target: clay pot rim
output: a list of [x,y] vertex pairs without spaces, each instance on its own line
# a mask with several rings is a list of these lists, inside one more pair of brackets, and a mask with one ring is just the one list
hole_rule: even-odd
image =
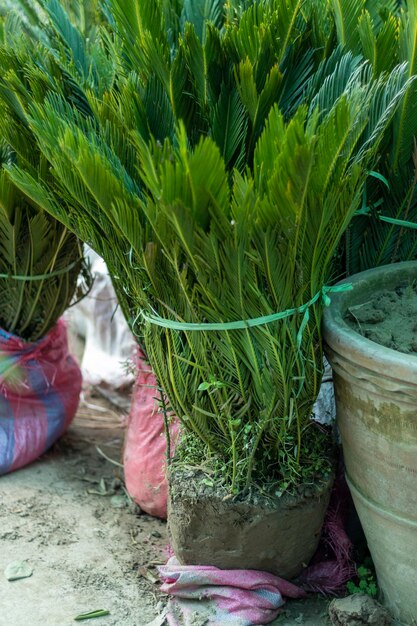
[[350,304],[363,300],[360,296],[364,293],[397,286],[399,281],[412,277],[417,279],[417,261],[407,261],[383,266],[355,274],[350,277],[339,282],[339,285],[352,284],[354,289],[331,294],[331,305],[325,309],[323,319],[323,333],[326,352],[329,347],[333,353],[348,356],[349,360],[369,370],[380,374],[387,378],[415,385],[417,370],[417,356],[406,354],[384,346],[364,337],[350,327],[344,319],[343,315]]

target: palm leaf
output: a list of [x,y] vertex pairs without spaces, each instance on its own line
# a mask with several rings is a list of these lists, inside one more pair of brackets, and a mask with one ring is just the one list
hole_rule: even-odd
[[[417,127],[417,88],[415,82],[411,82],[398,112],[398,116],[394,128],[394,144],[392,150],[392,163],[394,168],[400,167],[405,161],[409,160]],[[407,2],[406,9],[402,13],[401,24],[399,36],[400,50],[400,60],[408,62],[408,73],[409,77],[417,75],[417,8],[413,2]]]
[[357,54],[359,51],[359,35],[357,27],[359,19],[366,6],[365,0],[332,0],[332,4],[338,37],[338,41],[344,46],[345,46]]
[[219,147],[225,162],[230,169],[236,161],[236,159],[246,141],[247,121],[245,111],[237,92],[232,92],[224,85],[223,85],[218,102],[214,109],[213,115],[213,119],[211,123],[211,135],[213,139]]
[[223,20],[223,8],[225,3],[224,0],[201,0],[198,2],[191,0],[184,0],[181,16],[181,20],[183,27],[188,23],[193,25],[196,35],[203,44],[206,39],[207,28],[209,23],[213,23],[217,28],[221,27]]

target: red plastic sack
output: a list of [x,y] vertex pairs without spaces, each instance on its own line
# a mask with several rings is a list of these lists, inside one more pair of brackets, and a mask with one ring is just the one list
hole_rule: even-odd
[[79,367],[68,351],[66,324],[60,320],[49,334],[37,342],[27,343],[18,337],[0,329],[0,475],[13,471],[35,460],[42,454],[60,437],[70,424],[77,410],[82,381]]
[[[127,491],[144,512],[156,517],[167,519],[167,500],[168,490],[166,478],[166,441],[163,414],[159,410],[157,398],[158,394],[155,376],[140,352],[138,358],[138,373],[132,397],[131,407],[125,441],[124,454],[124,472]],[[178,425],[175,421],[171,421],[170,427],[171,455],[174,451],[178,431]]]

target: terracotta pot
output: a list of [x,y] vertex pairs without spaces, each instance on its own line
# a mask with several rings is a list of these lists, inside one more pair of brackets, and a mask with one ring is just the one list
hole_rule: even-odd
[[279,498],[244,501],[239,502],[227,497],[227,491],[203,485],[201,472],[181,471],[172,466],[169,477],[168,519],[171,542],[175,555],[183,565],[210,565],[225,569],[252,569],[266,571],[290,579],[298,575],[307,565],[317,548],[333,481],[333,476],[315,489],[310,489],[308,495],[294,497],[286,495]]
[[406,262],[382,267],[355,275],[348,280],[354,289],[332,296],[332,303],[324,317],[325,352],[333,368],[338,423],[342,440],[348,482],[371,552],[384,602],[396,617],[409,624],[414,624],[417,617],[417,495],[416,485],[417,471],[417,357],[389,349],[363,337],[349,326],[344,319],[347,308],[369,301],[370,295],[417,279],[417,262]]

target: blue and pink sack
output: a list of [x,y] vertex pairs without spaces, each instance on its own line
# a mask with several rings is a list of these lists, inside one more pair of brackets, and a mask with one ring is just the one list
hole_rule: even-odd
[[33,343],[29,343],[12,334],[0,329],[0,475],[13,471],[35,460],[49,448],[67,429],[77,410],[82,381],[79,367],[68,351],[67,333],[65,323],[61,321],[42,339]]

